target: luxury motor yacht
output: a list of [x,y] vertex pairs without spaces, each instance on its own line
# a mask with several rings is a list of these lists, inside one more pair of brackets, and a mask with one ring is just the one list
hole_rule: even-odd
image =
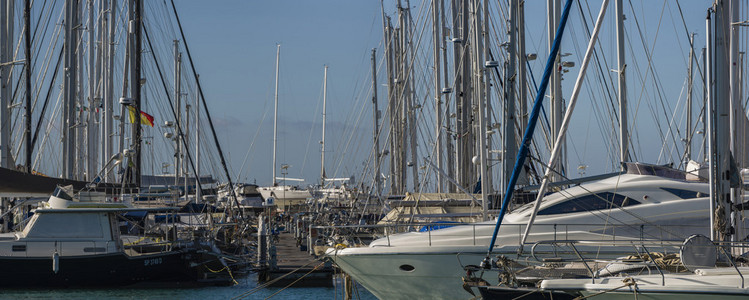
[[[697,233],[706,234],[709,214],[708,184],[697,176],[669,168],[629,163],[626,172],[612,177],[575,186],[549,195],[544,198],[524,248],[527,255],[531,249],[540,251],[552,244],[547,241],[594,241],[586,246],[578,246],[577,251],[613,258],[633,248],[600,247],[615,241],[652,239],[682,241],[687,236]],[[496,220],[482,222],[423,232],[413,232],[391,235],[375,240],[368,247],[329,249],[327,255],[344,271],[381,299],[409,299],[413,298],[454,299],[471,298],[461,286],[465,265],[479,264],[486,255]],[[530,203],[506,214],[491,255],[517,255],[520,248],[521,236],[533,210]],[[497,279],[487,278],[491,285],[497,285]],[[540,241],[547,245],[536,247]]]

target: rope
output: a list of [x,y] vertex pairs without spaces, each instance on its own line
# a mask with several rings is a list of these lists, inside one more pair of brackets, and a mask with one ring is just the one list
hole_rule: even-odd
[[597,296],[614,291],[618,290],[622,288],[627,287],[634,286],[633,292],[635,297],[635,300],[637,299],[637,284],[635,280],[631,277],[627,277],[621,281],[625,284],[624,285],[597,293],[586,296],[583,296],[572,299],[575,300],[582,300],[593,297]]
[[514,298],[511,300],[516,300],[524,298],[541,290],[542,289],[538,288],[533,290],[532,290],[524,294]]
[[209,271],[213,273],[219,273],[225,270],[227,271],[234,284],[237,285],[238,283],[233,276],[233,275],[229,267],[228,266],[224,266],[223,268],[217,271],[215,271],[211,269],[206,265],[203,266]]
[[268,281],[263,284],[256,287],[244,293],[232,298],[232,300],[236,299],[240,299],[255,293],[256,292],[262,289],[267,287],[272,284],[290,275],[311,264],[316,261],[312,261],[290,272],[272,280]]
[[304,275],[294,281],[285,287],[281,289],[273,294],[265,298],[266,300],[276,295],[282,291],[290,287],[302,279],[307,276],[311,273],[316,270],[320,267],[324,265],[324,261],[316,266],[311,270]]

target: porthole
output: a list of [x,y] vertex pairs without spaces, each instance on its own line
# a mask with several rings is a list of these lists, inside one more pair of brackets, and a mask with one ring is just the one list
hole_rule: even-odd
[[411,265],[405,264],[400,266],[399,267],[399,268],[401,271],[410,272],[414,271],[415,267]]

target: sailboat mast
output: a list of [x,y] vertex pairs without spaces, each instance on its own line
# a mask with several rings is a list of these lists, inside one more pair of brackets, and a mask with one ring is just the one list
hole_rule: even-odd
[[[115,20],[117,4],[116,0],[110,0],[108,11],[105,15],[108,28],[108,34],[105,45],[106,47],[105,80],[104,112],[105,114],[103,118],[104,122],[104,159],[107,159],[114,154],[113,132],[114,90],[113,81],[114,83],[114,44],[116,24]],[[113,182],[113,177],[108,171],[107,176],[107,182]]]
[[508,61],[505,68],[506,72],[505,76],[506,80],[505,86],[504,113],[504,156],[502,160],[504,168],[501,186],[506,187],[509,180],[509,174],[511,174],[514,166],[514,161],[517,155],[517,146],[515,122],[516,110],[515,81],[517,77],[516,68],[517,55],[516,51],[517,43],[517,34],[516,30],[517,26],[518,0],[510,0],[510,5],[508,21],[508,36],[509,44],[507,48],[508,54]]
[[687,110],[686,117],[686,130],[687,128],[685,151],[684,161],[687,162],[692,159],[692,136],[694,132],[692,129],[692,110],[693,78],[694,54],[694,32],[690,36],[690,50],[689,54],[688,77],[688,85],[686,109]]
[[476,77],[474,82],[476,89],[476,97],[478,104],[478,127],[476,131],[478,140],[479,176],[482,198],[482,220],[487,220],[488,202],[488,195],[490,192],[487,183],[487,149],[486,142],[487,138],[486,131],[486,112],[485,108],[488,97],[483,90],[484,80],[487,74],[487,68],[483,68],[478,64],[484,60],[483,49],[481,7],[479,0],[473,0],[472,7],[474,13],[473,24],[475,29],[474,34],[475,42],[473,47],[475,56],[476,71]]
[[86,142],[85,152],[83,152],[85,159],[84,169],[85,175],[84,180],[92,179],[96,171],[96,138],[95,123],[95,83],[96,77],[94,65],[95,65],[95,27],[94,23],[95,19],[94,5],[94,1],[88,1],[87,5],[88,15],[88,47],[87,51],[88,65],[88,110],[86,116],[86,125],[84,129],[84,133]]
[[[551,117],[551,145],[555,143],[558,132],[560,131],[563,111],[563,99],[562,99],[560,63],[562,55],[558,55],[555,60],[550,84],[551,92]],[[561,5],[560,0],[548,0],[547,4],[548,12],[548,43],[550,49],[553,42],[556,29],[560,19],[560,13]],[[566,162],[566,147],[563,142],[561,152],[558,160],[553,167],[557,172],[552,174],[552,181],[562,180],[558,174],[564,174]]]
[[[434,81],[435,112],[436,134],[436,162],[439,169],[443,169],[442,155],[443,157],[443,142],[444,138],[442,132],[443,121],[442,120],[442,100],[440,76],[440,41],[441,33],[439,19],[439,15],[438,0],[432,0],[432,21],[433,39]],[[437,192],[442,194],[444,178],[440,172],[436,172],[437,180]]]
[[30,19],[30,15],[31,5],[30,0],[24,0],[24,14],[25,50],[25,64],[26,68],[25,77],[25,86],[26,92],[25,96],[26,100],[25,107],[25,115],[24,119],[25,123],[25,138],[26,146],[25,165],[27,173],[31,173],[31,164],[32,150],[33,152],[31,141],[31,108],[32,104],[31,99],[31,77],[32,69],[31,48]]
[[274,187],[277,183],[276,178],[276,161],[277,139],[277,134],[278,96],[279,74],[280,50],[281,45],[277,45],[276,65],[275,80],[274,113],[273,141],[272,170],[272,181]]
[[709,8],[706,19],[706,49],[705,53],[707,58],[705,61],[705,80],[706,100],[705,104],[706,108],[707,130],[706,132],[707,150],[706,160],[709,162],[709,183],[710,205],[709,217],[711,226],[710,235],[710,239],[715,241],[717,237],[716,234],[715,217],[716,207],[718,202],[717,191],[717,167],[715,151],[715,115],[713,81],[713,53],[714,51],[712,41],[713,37],[712,26],[712,20],[711,15],[715,12]]
[[[628,133],[627,110],[626,83],[626,67],[624,47],[624,33],[623,22],[624,18],[623,5],[623,0],[616,0],[616,20],[617,42],[618,82],[619,113],[620,141],[620,162],[628,161]],[[621,168],[624,168],[623,163]]]
[[141,150],[142,146],[141,142],[142,138],[141,113],[141,86],[140,82],[141,70],[142,36],[142,0],[131,0],[131,9],[133,12],[134,27],[131,33],[133,35],[131,59],[130,78],[131,97],[134,99],[135,117],[133,129],[133,138],[131,142],[134,146],[135,154],[133,175],[135,186],[140,188],[141,182],[141,161],[142,155]]
[[[200,100],[199,93],[196,92],[195,113],[195,137],[196,135],[195,144],[195,163],[196,191],[195,202],[198,203],[201,201],[201,193],[202,189],[200,181],[200,143]],[[197,85],[198,80],[199,82],[199,75],[196,75],[196,91],[198,90]]]
[[321,153],[321,180],[320,182],[323,189],[325,185],[325,145],[326,121],[326,112],[327,90],[327,77],[328,67],[326,64],[324,67],[324,74],[323,97],[322,122],[322,130]]
[[714,47],[712,52],[714,75],[711,79],[714,85],[714,94],[712,98],[714,105],[714,126],[710,131],[715,134],[714,141],[715,145],[713,157],[710,162],[716,166],[714,177],[716,181],[713,194],[717,203],[716,213],[720,216],[715,220],[718,241],[730,241],[734,232],[729,220],[732,212],[730,184],[730,177],[731,155],[730,147],[731,141],[730,111],[731,93],[729,62],[730,32],[730,7],[731,1],[717,1],[714,6]]
[[[65,42],[64,46],[65,52],[64,72],[63,76],[64,80],[64,104],[62,126],[63,124],[63,177],[69,179],[74,179],[75,149],[75,88],[77,85],[77,54],[76,56],[78,18],[77,1],[65,1]],[[2,113],[0,113],[0,119],[4,123],[8,119],[2,115],[7,116],[7,102],[1,102],[0,105]],[[9,130],[10,126],[2,126],[2,139],[1,144],[5,146],[6,130]],[[4,167],[10,167],[4,163],[9,159],[6,147],[2,151]],[[14,20],[11,18],[6,18],[6,20]],[[6,101],[8,98],[2,97]],[[9,1],[5,3],[13,3]]]
[[[175,126],[182,129],[181,118],[181,56],[179,52],[179,40],[173,40],[174,76],[174,110],[176,114]],[[182,174],[180,134],[175,134],[175,154],[174,159],[175,181],[175,185],[179,185],[179,179]]]
[[380,173],[381,156],[379,144],[379,116],[377,92],[376,62],[376,49],[373,48],[371,56],[372,74],[372,89],[373,97],[372,95],[373,109],[373,121],[374,125],[373,134],[374,153],[375,162],[373,175],[376,195],[379,198],[381,194]]
[[[450,115],[450,111],[449,99],[452,89],[450,88],[448,64],[447,47],[447,38],[449,30],[446,26],[445,3],[444,5],[445,0],[440,0],[440,26],[443,30],[443,33],[441,37],[442,47],[443,75],[443,85],[444,87],[441,92],[445,97],[445,133],[453,130]],[[447,135],[443,138],[445,143],[445,148],[443,152],[440,152],[440,156],[446,154],[446,160],[447,177],[455,178],[454,173],[455,172],[453,155],[454,151],[452,140]],[[453,193],[456,189],[455,185],[449,184],[447,191]]]

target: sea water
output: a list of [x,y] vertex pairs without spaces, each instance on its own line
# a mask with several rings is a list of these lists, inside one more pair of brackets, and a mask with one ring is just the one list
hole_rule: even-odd
[[[152,299],[156,300],[189,299],[262,299],[270,298],[271,299],[344,299],[342,285],[331,288],[298,288],[290,287],[285,289],[281,288],[265,288],[252,293],[257,286],[255,274],[241,278],[237,278],[237,285],[222,287],[176,288],[163,289],[155,288],[76,289],[0,289],[0,299],[58,299],[62,300],[75,299],[134,299],[141,300]],[[374,296],[359,285],[355,285],[353,299],[376,300]]]

